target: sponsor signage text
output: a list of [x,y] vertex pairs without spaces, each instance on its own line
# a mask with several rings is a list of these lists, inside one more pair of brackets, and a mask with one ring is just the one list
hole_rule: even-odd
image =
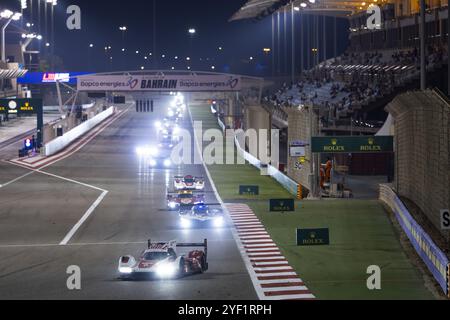
[[341,136],[335,137],[312,137],[312,153],[370,153],[393,152],[393,136],[353,136],[351,137]]
[[295,211],[295,200],[293,199],[270,199],[270,211],[273,212],[291,212]]
[[240,91],[241,87],[241,77],[225,75],[179,75],[151,76],[139,75],[135,76],[119,75],[93,75],[91,76],[83,76],[78,78],[77,88],[81,91],[150,91],[159,92],[166,91],[171,92],[176,91],[180,92],[187,91]]
[[296,235],[297,241],[297,246],[313,246],[328,245],[330,244],[329,229],[325,228],[318,229],[297,229]]
[[239,194],[242,195],[259,195],[259,186],[251,185],[241,185],[239,188]]

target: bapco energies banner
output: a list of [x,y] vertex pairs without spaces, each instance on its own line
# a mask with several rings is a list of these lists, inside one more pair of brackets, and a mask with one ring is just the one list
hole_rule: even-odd
[[241,91],[241,78],[239,77],[224,75],[178,75],[156,76],[133,76],[111,75],[93,75],[79,77],[77,87],[78,91],[154,91],[158,92],[165,91],[175,91],[179,92],[186,91]]

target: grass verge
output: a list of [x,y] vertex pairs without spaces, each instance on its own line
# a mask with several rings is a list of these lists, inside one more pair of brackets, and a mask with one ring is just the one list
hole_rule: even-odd
[[[270,177],[261,176],[259,171],[250,165],[210,165],[208,168],[222,198],[226,202],[236,202],[247,203],[261,220],[274,240],[293,267],[319,299],[434,299],[433,295],[425,286],[422,274],[411,262],[403,251],[397,234],[381,204],[375,200],[337,200],[297,202],[297,210],[292,213],[270,213],[267,199],[274,198],[293,198],[291,194]],[[295,245],[295,231],[297,227],[306,228],[326,227],[330,229],[331,246],[309,247],[299,247]],[[194,121],[202,121],[203,129],[219,128],[207,105],[194,105],[190,107]],[[382,291],[368,291],[366,284],[367,278],[366,269],[373,264],[381,268]],[[240,196],[238,192],[239,186],[251,184],[259,185],[261,194],[257,196]]]

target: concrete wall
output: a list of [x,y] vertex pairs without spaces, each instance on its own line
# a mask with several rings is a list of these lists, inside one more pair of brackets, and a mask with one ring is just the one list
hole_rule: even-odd
[[[260,106],[246,106],[244,114],[244,130],[253,129],[259,134],[259,130],[264,129],[268,131],[269,147],[270,145],[270,137],[271,121],[271,117],[269,113],[265,109]],[[251,154],[256,157],[259,158],[259,155]]]
[[[76,119],[76,114],[71,114],[62,119],[60,119],[44,125],[43,132],[43,143],[45,144],[57,138],[57,129],[60,125],[63,129],[63,134],[69,131],[81,123],[81,119]],[[103,106],[106,105],[104,101],[100,101],[88,108],[83,109],[83,114],[87,114],[88,120],[91,119],[103,111]]]
[[[313,165],[313,159],[310,147],[306,148],[307,158],[306,162],[300,170],[296,169],[295,165],[298,160],[299,159],[290,157],[289,146],[293,141],[303,141],[309,144],[311,139],[310,116],[309,108],[304,108],[300,109],[296,108],[286,108],[285,111],[288,115],[288,121],[289,125],[288,130],[288,144],[287,148],[288,160],[287,167],[288,176],[309,190],[312,189],[311,173]],[[317,116],[313,115],[313,133],[317,128]]]
[[388,105],[387,109],[394,118],[396,158],[395,162],[396,174],[394,185],[398,194],[411,200],[423,211],[430,221],[444,237],[450,234],[440,229],[440,210],[450,208],[450,106],[435,92],[428,90],[424,92],[408,92],[397,97]]
[[65,133],[61,136],[45,144],[44,148],[45,156],[50,156],[64,149],[77,139],[89,131],[96,126],[109,117],[114,114],[115,107],[109,107],[108,109],[102,112],[90,119],[84,122]]

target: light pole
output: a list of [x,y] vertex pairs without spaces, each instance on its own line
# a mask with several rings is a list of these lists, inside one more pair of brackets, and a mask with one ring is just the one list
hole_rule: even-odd
[[15,13],[9,10],[5,10],[1,12],[0,13],[0,19],[6,19],[6,20],[5,24],[1,27],[1,44],[2,48],[1,53],[1,60],[6,63],[6,50],[5,31],[8,26],[12,21],[16,21],[20,19],[22,15],[21,13],[17,12]]
[[420,89],[425,91],[426,87],[426,56],[425,58],[426,50],[426,35],[425,16],[425,12],[426,8],[425,4],[425,0],[420,0],[420,23],[419,27],[420,49]]
[[[125,26],[120,26],[119,29],[122,33],[122,44],[124,48],[126,46],[125,41],[125,34],[127,30],[127,27]],[[121,64],[124,65],[126,60],[124,55],[122,55],[120,59]]]
[[197,31],[196,30],[196,29],[192,27],[188,29],[189,39],[190,53],[189,51],[190,56],[192,56],[193,50],[193,42],[194,36],[195,36]]
[[295,48],[296,50],[295,41],[295,11],[294,2],[292,2],[291,5],[291,54],[291,80],[292,84],[294,84],[295,78],[295,68],[296,70],[295,61]]

